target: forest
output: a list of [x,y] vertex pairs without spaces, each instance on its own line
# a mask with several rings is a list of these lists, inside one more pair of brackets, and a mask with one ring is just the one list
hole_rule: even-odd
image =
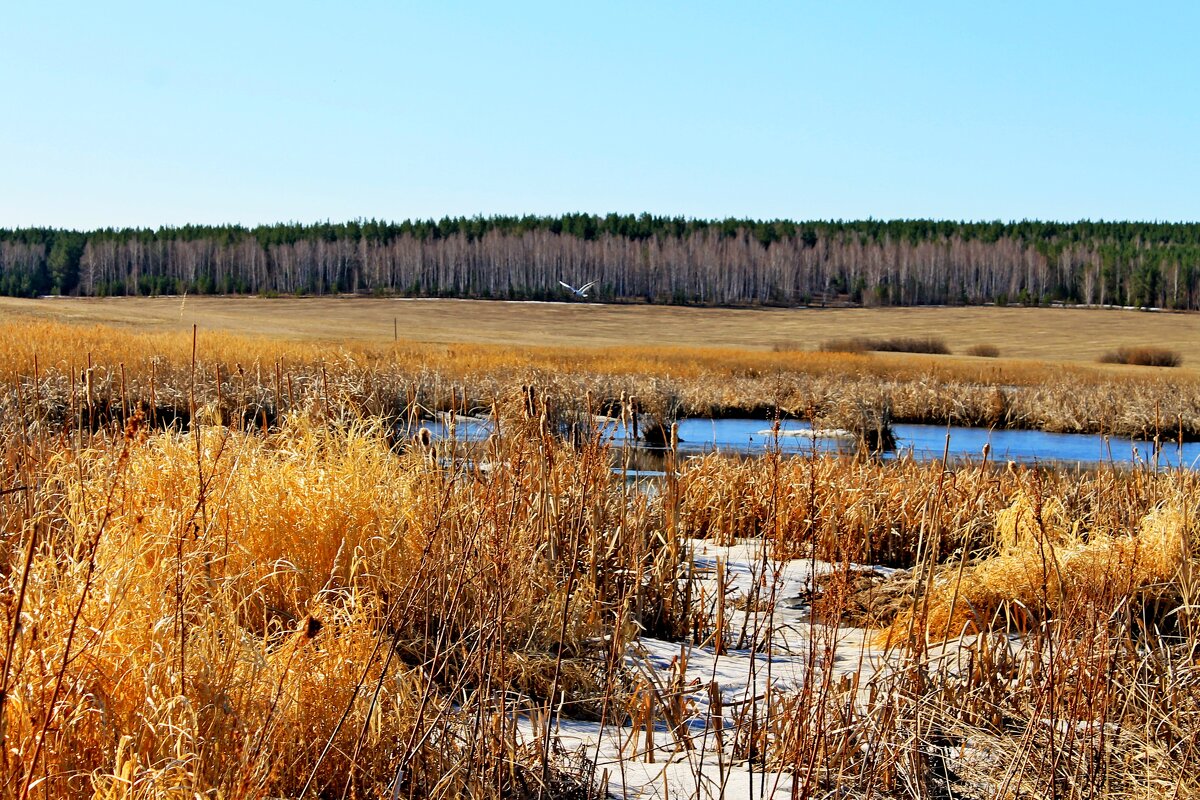
[[341,223],[159,227],[81,231],[45,228],[0,229],[0,294],[13,296],[60,295],[96,296],[182,294],[356,294],[532,300],[565,299],[560,283],[596,283],[591,300],[704,305],[900,305],[1072,303],[1186,309],[1200,308],[1200,223],[1122,222],[961,222],[926,220],[809,221],[705,220],[642,215],[567,214],[559,216],[498,216],[391,222],[360,220]]

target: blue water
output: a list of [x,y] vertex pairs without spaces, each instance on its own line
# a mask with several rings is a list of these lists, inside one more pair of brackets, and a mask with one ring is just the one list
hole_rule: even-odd
[[[921,425],[896,425],[898,448],[910,450],[916,458],[941,458],[949,434],[951,457],[962,456],[982,457],[983,445],[990,444],[991,452],[989,458],[1002,461],[1030,462],[1039,461],[1094,463],[1155,463],[1155,450],[1153,442],[1085,434],[1064,434],[1017,430],[990,430],[976,428]],[[1195,469],[1200,463],[1200,443],[1195,442],[1183,444],[1164,442],[1158,452],[1157,465],[1161,467],[1185,467]]]
[[[1059,434],[1028,430],[991,430],[980,428],[910,424],[894,425],[898,448],[890,457],[908,454],[919,460],[940,459],[945,451],[952,458],[982,459],[984,444],[990,445],[989,461],[998,462],[1119,463],[1123,464],[1154,463],[1153,442],[1086,434]],[[756,420],[732,419],[686,419],[679,422],[680,450],[684,452],[718,451],[746,454],[761,452],[775,445],[768,423]],[[855,443],[830,439],[779,436],[778,447],[784,453],[854,452]],[[1200,441],[1185,444],[1165,443],[1159,451],[1157,464],[1161,467],[1182,466],[1195,469],[1200,465]],[[808,422],[790,421],[781,424],[781,431],[812,429]]]
[[[951,459],[982,460],[984,444],[990,445],[989,461],[995,462],[1093,464],[1100,463],[1133,464],[1155,464],[1153,442],[1086,434],[1060,434],[1026,430],[991,430],[980,428],[907,424],[894,425],[898,449],[887,458],[909,455],[918,460],[938,460],[947,450]],[[855,442],[831,438],[786,436],[787,431],[812,431],[809,422],[786,420],[780,424],[781,435],[776,439],[771,432],[771,422],[765,420],[688,418],[678,422],[679,452],[686,454],[717,452],[748,455],[761,454],[774,447],[787,454],[798,455],[812,453],[855,453]],[[1200,468],[1200,441],[1182,444],[1165,443],[1159,452],[1157,462],[1158,467]],[[490,422],[458,423],[454,434],[461,440],[485,439],[491,432]],[[621,426],[609,426],[602,432],[615,445],[623,442],[628,434]],[[425,425],[435,438],[444,438],[449,432],[441,423],[427,421]]]
[[[744,454],[764,451],[775,444],[771,421],[744,419],[717,419],[695,418],[680,420],[678,424],[679,451],[688,453],[718,451]],[[808,422],[788,420],[781,422],[777,446],[783,453],[833,452],[855,453],[856,447],[854,441],[822,438],[796,437],[785,435],[790,431],[811,431],[812,427]]]

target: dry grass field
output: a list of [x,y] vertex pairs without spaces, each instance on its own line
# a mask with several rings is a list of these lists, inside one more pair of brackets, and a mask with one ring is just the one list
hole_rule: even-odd
[[574,347],[655,346],[713,347],[752,350],[813,350],[829,339],[933,336],[944,340],[956,357],[975,345],[995,345],[1003,358],[1094,364],[1103,354],[1123,346],[1152,345],[1180,352],[1185,370],[1200,370],[1200,315],[1093,309],[990,307],[936,307],[868,309],[716,309],[679,307],[422,299],[163,297],[159,298],[53,299],[23,300],[0,297],[0,318],[25,318],[129,326],[143,332],[190,331],[194,323],[202,330],[297,340],[390,342],[396,334],[401,340],[444,343],[480,343]]

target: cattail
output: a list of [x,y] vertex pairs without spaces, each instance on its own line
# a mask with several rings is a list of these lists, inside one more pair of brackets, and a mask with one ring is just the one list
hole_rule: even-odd
[[301,640],[311,640],[316,637],[323,627],[323,621],[309,614],[301,621],[297,631],[297,638]]

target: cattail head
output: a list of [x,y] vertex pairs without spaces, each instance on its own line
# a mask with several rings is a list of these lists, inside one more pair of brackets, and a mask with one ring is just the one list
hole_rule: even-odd
[[417,435],[416,440],[418,445],[423,449],[429,450],[432,446],[432,435],[428,428],[422,428]]
[[323,622],[310,614],[305,617],[301,622],[297,632],[300,639],[307,640],[311,640],[316,637],[323,627]]

